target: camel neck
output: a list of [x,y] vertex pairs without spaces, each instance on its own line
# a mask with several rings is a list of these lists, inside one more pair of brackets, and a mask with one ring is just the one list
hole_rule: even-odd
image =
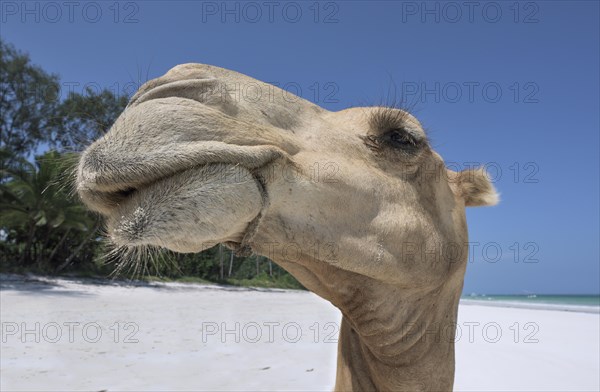
[[385,306],[377,306],[370,313],[370,317],[356,317],[356,311],[343,316],[338,345],[338,363],[335,391],[413,391],[430,390],[443,391],[452,390],[454,378],[454,340],[456,325],[456,318],[459,295],[455,289],[442,288],[419,298],[399,299],[392,290],[386,298]]

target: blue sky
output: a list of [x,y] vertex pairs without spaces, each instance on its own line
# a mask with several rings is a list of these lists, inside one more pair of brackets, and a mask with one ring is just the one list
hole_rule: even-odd
[[329,109],[336,110],[355,105],[380,102],[392,86],[410,102],[432,138],[434,147],[448,163],[463,168],[475,162],[488,167],[502,196],[502,204],[493,208],[469,209],[468,216],[473,253],[465,281],[465,293],[600,293],[599,216],[599,90],[600,48],[599,5],[598,1],[473,2],[352,1],[344,2],[206,2],[196,1],[76,2],[72,5],[38,2],[4,1],[0,7],[1,38],[28,52],[35,63],[61,76],[64,88],[81,92],[85,85],[122,91],[136,82],[159,76],[176,64],[196,61],[233,69],[285,87]]

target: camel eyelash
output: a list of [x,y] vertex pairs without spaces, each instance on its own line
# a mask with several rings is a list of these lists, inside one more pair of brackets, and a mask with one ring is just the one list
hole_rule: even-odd
[[368,119],[368,123],[370,131],[363,139],[367,146],[374,150],[378,150],[384,146],[388,146],[395,150],[400,150],[404,152],[413,154],[417,152],[427,145],[427,139],[420,134],[411,130],[407,120],[409,113],[408,111],[394,107],[378,107],[371,112]]
[[393,107],[378,107],[370,113],[368,121],[369,127],[372,132],[379,134],[386,132],[393,129],[400,129],[404,128],[408,114],[410,114],[407,111]]

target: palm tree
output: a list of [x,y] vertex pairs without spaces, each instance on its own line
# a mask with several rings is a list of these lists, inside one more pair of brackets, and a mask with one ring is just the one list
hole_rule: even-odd
[[[0,219],[0,227],[10,230],[23,233],[24,237],[24,246],[20,250],[19,264],[28,263],[35,261],[41,264],[50,261],[72,231],[80,231],[84,232],[98,229],[94,220],[83,206],[71,198],[65,181],[72,171],[73,156],[61,155],[54,150],[43,155],[36,157],[35,164],[23,159],[17,158],[18,163],[3,171],[0,186],[0,209],[2,213]],[[57,243],[48,251],[51,236],[63,232]],[[8,154],[4,151],[2,157]],[[35,257],[32,251],[37,251]]]

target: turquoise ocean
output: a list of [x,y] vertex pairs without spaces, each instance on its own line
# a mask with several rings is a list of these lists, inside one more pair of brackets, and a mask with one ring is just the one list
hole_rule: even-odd
[[461,299],[463,303],[477,303],[484,302],[487,304],[495,306],[503,306],[527,308],[556,310],[575,311],[580,311],[588,313],[600,313],[600,295],[536,295],[532,294],[526,295],[499,295],[472,294],[468,295],[463,295]]

